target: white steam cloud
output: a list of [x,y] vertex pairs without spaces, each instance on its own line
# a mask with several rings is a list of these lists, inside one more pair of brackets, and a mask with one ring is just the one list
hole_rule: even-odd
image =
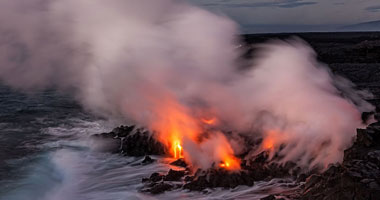
[[[26,91],[55,87],[71,93],[88,109],[98,114],[116,118],[122,117],[133,122],[149,127],[156,121],[167,116],[166,110],[160,110],[173,100],[190,115],[197,117],[207,115],[217,118],[221,127],[244,132],[250,136],[257,137],[251,132],[262,132],[264,137],[274,141],[270,148],[282,156],[277,162],[295,161],[301,166],[312,167],[316,165],[324,166],[342,160],[343,150],[349,146],[355,134],[355,129],[362,126],[360,113],[374,108],[362,99],[363,94],[354,91],[350,82],[344,79],[338,82],[327,68],[316,61],[315,53],[307,44],[295,39],[284,42],[278,41],[262,45],[262,50],[257,54],[252,67],[243,71],[238,70],[241,52],[235,48],[238,44],[238,33],[236,24],[228,18],[211,13],[181,1],[169,0],[70,0],[58,1],[36,0],[22,0],[14,1],[0,0],[0,80],[7,85]],[[335,86],[344,89],[344,95]],[[342,96],[354,97],[352,101]],[[285,148],[280,148],[281,144],[286,144]]]

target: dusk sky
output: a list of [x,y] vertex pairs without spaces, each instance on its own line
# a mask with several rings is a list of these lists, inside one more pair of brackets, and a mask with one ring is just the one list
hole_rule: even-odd
[[355,24],[364,22],[380,20],[380,0],[188,0],[191,2],[201,6],[209,10],[227,15],[239,23],[244,31],[249,32],[280,32],[305,30],[316,31],[333,30],[343,26]]

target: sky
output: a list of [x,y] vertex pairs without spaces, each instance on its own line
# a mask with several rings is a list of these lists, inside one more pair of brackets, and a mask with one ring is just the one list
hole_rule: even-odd
[[[240,24],[243,32],[281,32],[304,31],[322,31],[337,30],[345,26],[360,23],[380,20],[380,0],[187,0],[193,3],[217,13],[228,16]],[[380,23],[375,26],[380,26]]]

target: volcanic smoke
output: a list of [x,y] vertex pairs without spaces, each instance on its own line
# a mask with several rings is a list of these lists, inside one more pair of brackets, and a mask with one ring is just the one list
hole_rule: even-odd
[[[305,42],[295,38],[284,41],[273,41],[259,46],[252,60],[248,61],[242,58],[243,48],[239,48],[238,28],[236,24],[226,17],[215,14],[181,1],[169,0],[73,0],[57,1],[35,0],[0,1],[0,79],[3,83],[27,92],[49,88],[56,88],[73,95],[87,110],[112,119],[122,119],[126,122],[135,123],[155,131],[155,137],[169,148],[174,158],[182,157],[195,167],[207,168],[217,164],[222,167],[234,170],[240,169],[240,160],[234,156],[244,148],[250,150],[249,157],[262,150],[268,150],[271,156],[281,155],[272,162],[284,163],[291,160],[306,169],[318,166],[325,167],[329,164],[342,161],[344,149],[352,143],[356,128],[363,126],[360,116],[361,112],[374,110],[373,106],[363,100],[368,95],[362,91],[355,91],[352,83],[344,78],[333,75],[327,67],[317,61],[315,52]],[[260,150],[245,146],[235,137],[228,137],[221,131],[240,133],[249,138],[264,137]],[[241,70],[242,63],[251,65]]]

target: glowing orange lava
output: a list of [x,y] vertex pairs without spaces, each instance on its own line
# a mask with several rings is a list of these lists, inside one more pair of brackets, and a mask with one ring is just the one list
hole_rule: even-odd
[[227,162],[223,163],[222,164],[221,162],[220,167],[227,168],[231,165]]
[[157,139],[167,146],[171,153],[174,158],[183,158],[185,151],[182,146],[184,139],[195,141],[198,137],[201,132],[197,122],[186,108],[173,99],[168,97],[166,99],[160,102],[159,106],[157,106],[157,119],[153,121],[152,128],[153,129],[159,132],[157,134]]
[[204,123],[210,125],[214,124],[216,121],[216,119],[215,118],[207,119],[203,118],[202,121]]
[[179,158],[183,158],[182,145],[181,147],[180,141],[176,141],[172,144],[174,145],[172,146],[174,158],[178,159]]
[[231,156],[232,157],[229,157],[225,158],[225,160],[221,162],[219,166],[222,168],[228,169],[231,170],[240,170],[240,160],[236,158]]
[[[171,155],[176,159],[183,158],[191,165],[195,167],[212,167],[211,165],[212,161],[223,163],[220,167],[223,167],[229,170],[240,170],[240,160],[234,157],[234,152],[226,137],[221,133],[211,133],[212,137],[200,140],[204,131],[200,123],[201,122],[208,124],[214,124],[218,120],[215,118],[205,118],[205,119],[194,117],[193,113],[188,108],[169,96],[163,96],[157,104],[154,111],[155,117],[150,126],[150,128],[157,131],[156,136],[158,140],[167,146]],[[190,147],[192,152],[198,152],[193,155],[189,153]],[[205,162],[199,162],[199,158],[207,161]],[[206,157],[203,158],[195,157],[201,155]],[[187,146],[182,146],[185,142],[186,141]]]

